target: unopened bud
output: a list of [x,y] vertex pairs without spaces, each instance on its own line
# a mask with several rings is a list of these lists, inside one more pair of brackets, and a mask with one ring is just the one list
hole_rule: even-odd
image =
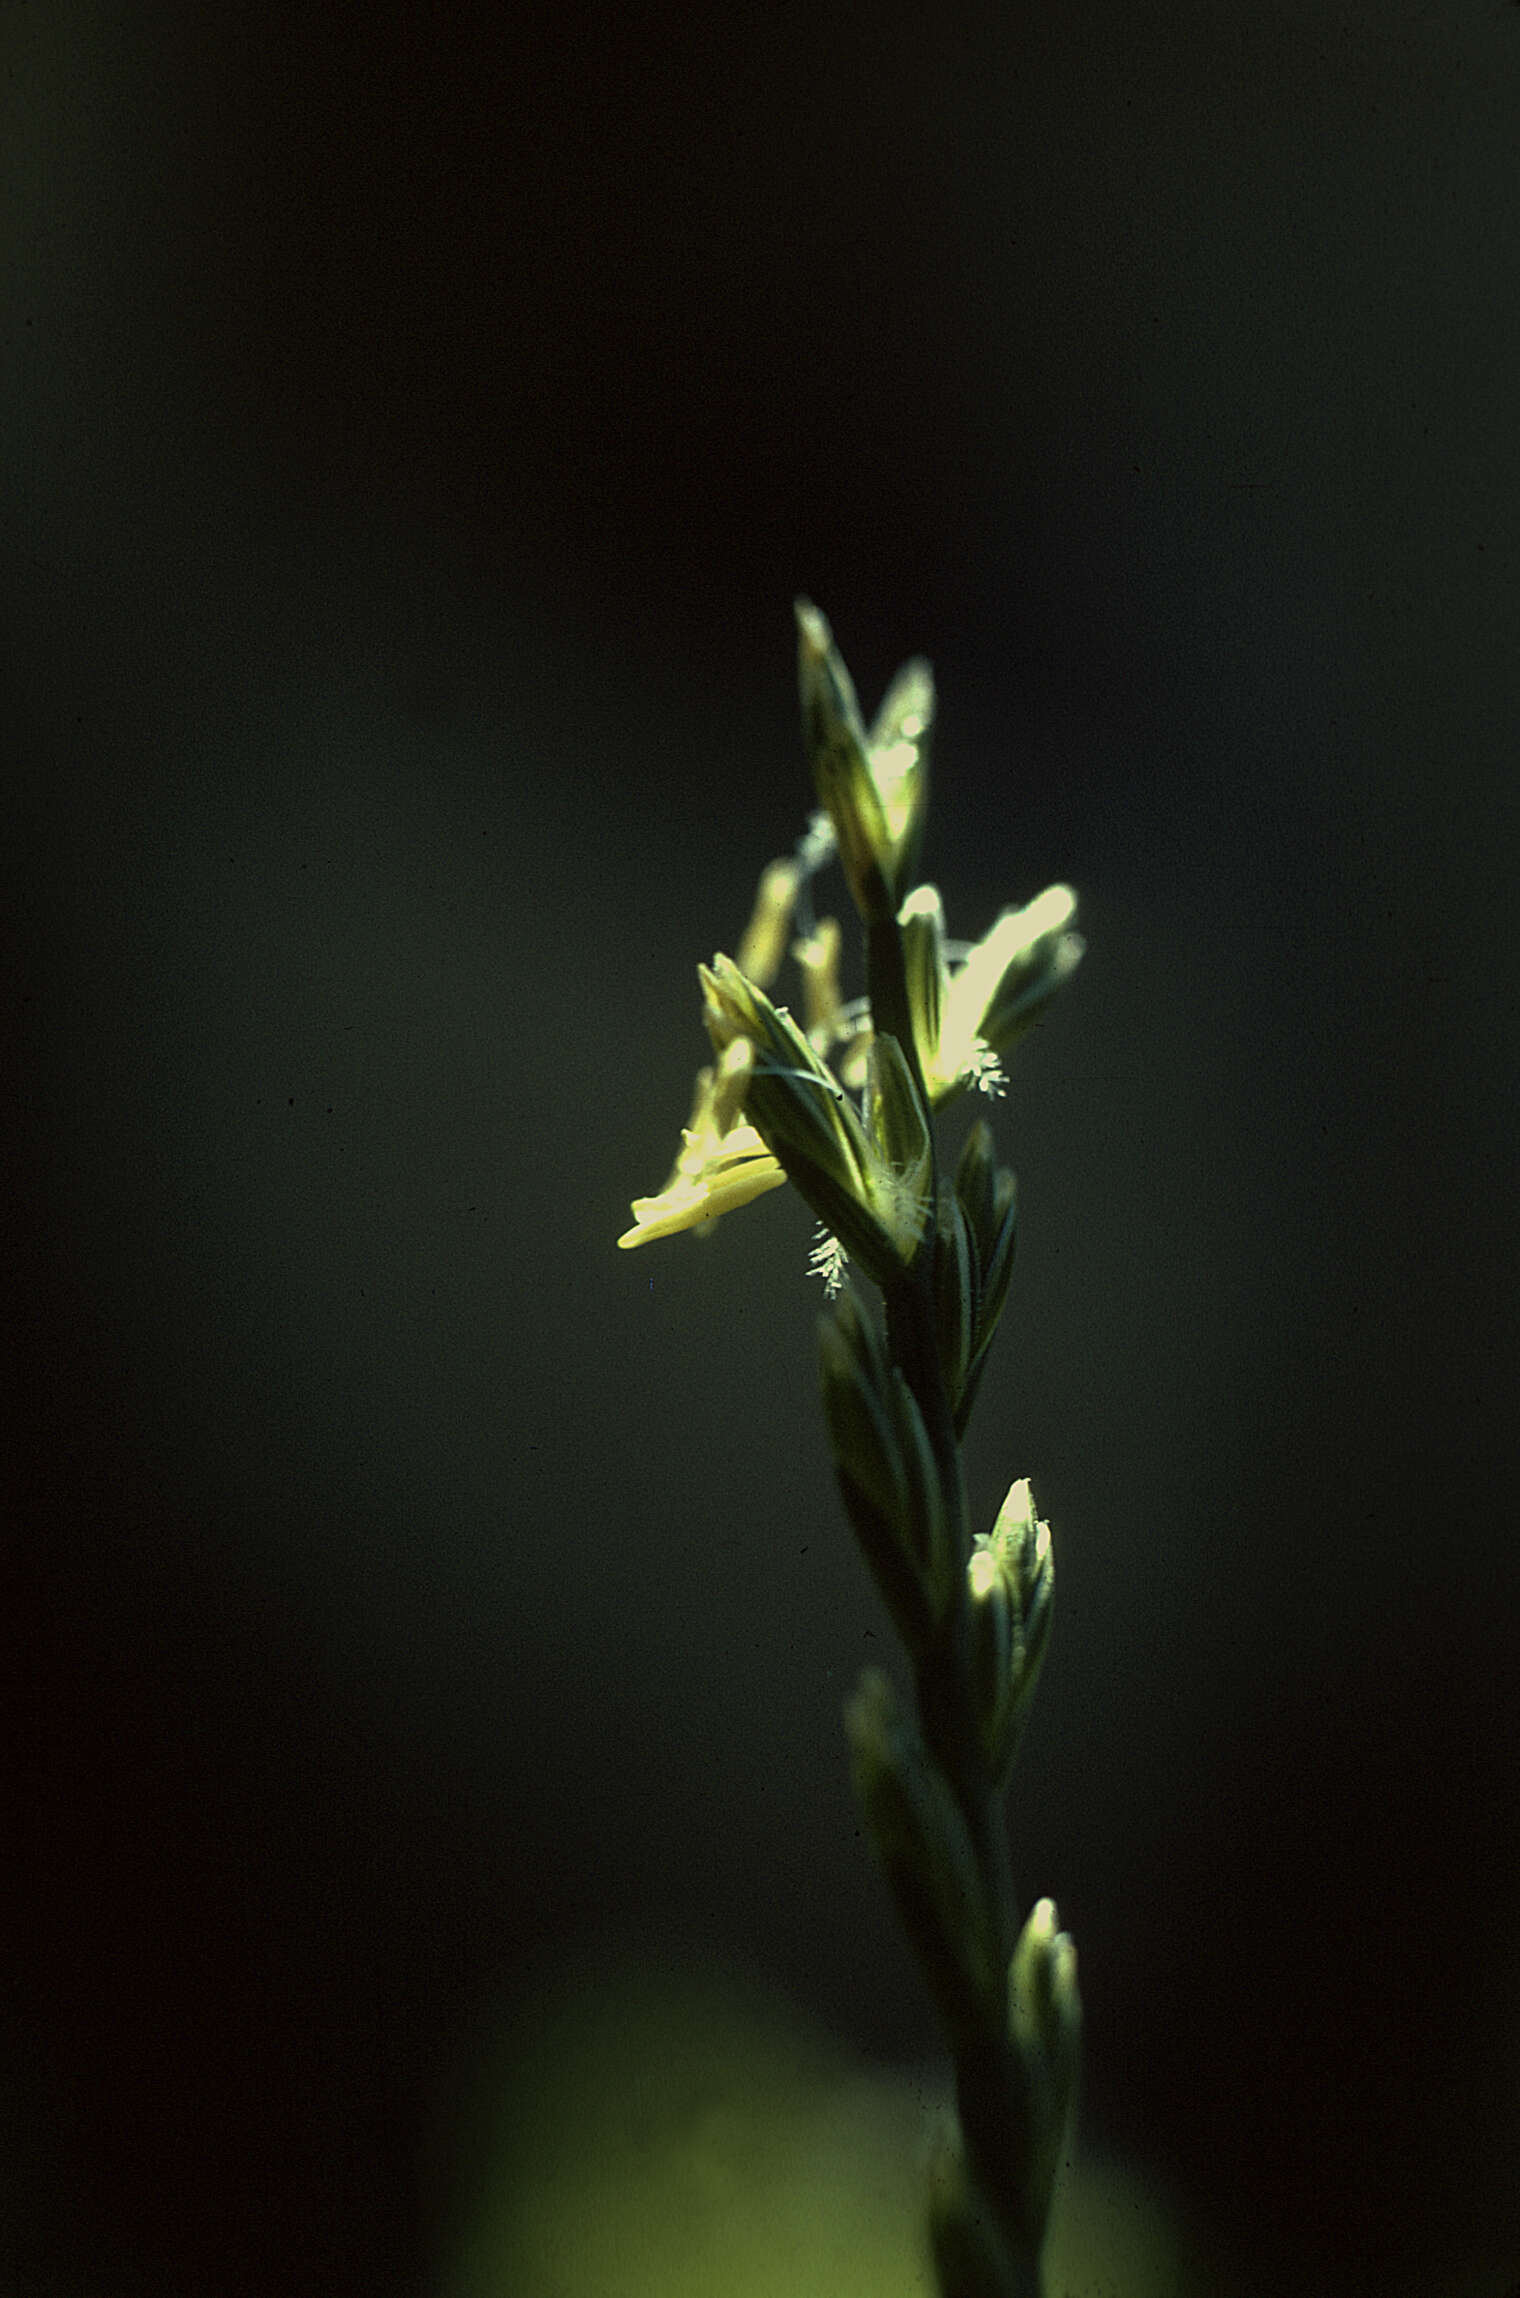
[[818,795],[834,826],[840,860],[857,907],[866,923],[883,923],[893,916],[920,844],[927,799],[927,752],[933,712],[933,687],[926,664],[914,661],[898,674],[868,737],[862,721],[854,687],[823,614],[807,600],[796,602],[799,641],[799,684],[805,742]]
[[790,856],[771,862],[762,873],[751,918],[738,947],[737,961],[740,971],[761,988],[769,988],[778,975],[787,950],[801,874],[797,861]]
[[1075,1948],[1070,1936],[1060,1930],[1055,1903],[1047,1898],[1038,1901],[1027,1919],[1010,1965],[1008,1987],[1009,2033],[1025,2067],[1032,2113],[1031,2182],[1037,2202],[1042,2195],[1044,2214],[1060,2166],[1075,2105],[1080,2056],[1082,2016]]
[[1053,1559],[1049,1525],[1036,1519],[1029,1480],[1021,1479],[1011,1487],[990,1535],[978,1538],[966,1570],[970,1603],[974,1694],[984,1756],[994,1780],[1005,1784],[1015,1758],[1025,1714],[1037,1682],[1048,1638],[1053,1592]]

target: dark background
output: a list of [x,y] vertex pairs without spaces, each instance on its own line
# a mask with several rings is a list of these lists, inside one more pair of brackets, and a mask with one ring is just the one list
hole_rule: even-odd
[[918,2057],[934,2035],[848,1803],[839,1703],[886,1633],[832,1498],[814,1398],[805,1209],[777,1194],[698,1244],[613,1253],[628,1197],[663,1180],[701,1050],[693,964],[738,936],[759,868],[803,823],[789,603],[804,588],[827,608],[869,707],[902,655],[929,652],[943,695],[929,866],[964,933],[1059,875],[1079,887],[1091,951],[996,1115],[1025,1205],[1012,1308],[970,1446],[979,1509],[1028,1471],[1058,1537],[1061,1618],[1013,1800],[1018,1873],[1076,1932],[1089,2015],[1085,2118],[1298,2286],[1497,2292],[1520,2264],[1520,1597],[1513,1426],[1520,11],[1499,5],[943,7],[142,9],[13,1],[4,11],[3,612],[9,1025],[7,1759],[4,2219],[17,2293],[416,2292],[434,2277],[450,2209],[458,2096],[545,1947],[679,1934],[747,1962],[870,2055]]

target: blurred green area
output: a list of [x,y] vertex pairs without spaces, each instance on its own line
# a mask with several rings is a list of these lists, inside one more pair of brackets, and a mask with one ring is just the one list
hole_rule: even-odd
[[[843,2298],[931,2298],[936,2288],[925,2233],[927,2136],[943,2102],[937,2084],[867,2068],[778,2002],[714,1969],[684,1972],[635,1967],[589,1979],[560,1974],[518,2019],[481,2098],[455,2243],[438,2298]],[[1236,2287],[1203,2262],[1176,2212],[1136,2173],[1110,2160],[1078,2161],[1059,2199],[1049,2255],[1048,2298],[1232,2298]]]

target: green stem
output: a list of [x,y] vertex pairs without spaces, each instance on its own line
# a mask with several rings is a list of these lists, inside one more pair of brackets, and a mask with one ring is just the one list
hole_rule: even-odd
[[[934,1304],[935,1221],[933,1217],[913,1266],[884,1295],[888,1343],[923,1415],[955,1539],[955,1567],[948,1617],[915,1660],[915,1691],[925,1748],[955,1796],[972,1843],[995,1951],[994,1999],[987,2004],[985,2030],[973,2043],[963,2036],[954,2041],[957,2103],[967,2161],[988,2204],[996,2211],[1018,2268],[1019,2288],[1010,2298],[1040,2298],[1039,2229],[1029,2230],[1026,2200],[1032,2136],[1027,2080],[1007,2026],[1006,1975],[1019,1934],[1005,1811],[982,1757],[971,1680],[970,1598],[967,1573],[972,1541],[963,1467],[938,1345]],[[867,984],[874,1029],[898,1039],[927,1117],[930,1112],[909,1007],[900,928],[893,916],[867,926]],[[937,1175],[931,1173],[931,1204],[937,1204]]]

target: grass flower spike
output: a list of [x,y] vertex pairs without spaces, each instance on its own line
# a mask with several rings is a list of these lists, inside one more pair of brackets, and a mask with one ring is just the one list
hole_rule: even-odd
[[[766,867],[737,963],[722,953],[698,971],[714,1065],[703,1069],[677,1161],[659,1196],[635,1200],[624,1247],[696,1228],[790,1180],[821,1224],[809,1258],[827,1297],[818,1332],[821,1401],[841,1499],[904,1651],[913,1708],[880,1670],[867,1671],[844,1712],[860,1813],[942,2024],[955,2075],[956,2111],[930,2168],[929,2227],[941,2298],[1045,2298],[1041,2259],[1053,2190],[1068,2145],[1081,2025],[1075,1952],[1047,1898],[1021,1919],[1014,1888],[1003,1798],[1048,1644],[1053,1592],[1053,1544],[1025,1477],[1013,1482],[989,1533],[975,1534],[960,1446],[1011,1282],[1018,1192],[983,1120],[970,1127],[951,1175],[940,1163],[935,1114],[971,1085],[1001,1092],[1003,1059],[1080,962],[1073,893],[1060,884],[1002,915],[969,951],[949,942],[938,889],[913,883],[925,824],[934,682],[922,661],[901,671],[868,734],[825,618],[804,600],[797,608],[804,736],[821,805],[790,855]],[[864,927],[865,998],[844,994],[840,924],[814,907],[814,879],[837,859]],[[801,1023],[768,993],[788,955],[801,974]],[[855,1279],[878,1290],[879,1311],[862,1298]]]
[[1005,909],[987,936],[953,969],[947,953],[943,905],[937,888],[922,884],[908,896],[899,913],[910,1009],[925,1088],[932,1106],[942,1106],[971,1084],[1001,1076],[1000,1062],[1079,963],[1084,944],[1070,928],[1077,902],[1070,887],[1053,885],[1022,909]]
[[862,723],[853,682],[834,644],[827,620],[808,600],[795,605],[799,637],[799,679],[805,739],[820,801],[833,824],[842,866],[858,909],[867,922],[892,915],[913,872],[922,838],[928,795],[928,751],[934,713],[934,687],[928,665],[917,658],[899,672],[868,735]]
[[753,1065],[753,1052],[746,1040],[734,1040],[715,1067],[699,1070],[691,1119],[682,1134],[682,1147],[663,1190],[657,1196],[633,1199],[634,1226],[619,1237],[618,1246],[627,1249],[686,1230],[703,1230],[722,1215],[785,1183],[786,1174],[757,1131],[738,1116]]
[[878,1282],[912,1261],[924,1234],[931,1197],[932,1159],[927,1126],[901,1051],[890,1038],[876,1038],[870,1046],[862,1114],[785,1007],[778,1007],[722,953],[699,971],[704,993],[704,1021],[721,1061],[736,1042],[753,1049],[744,1106],[756,1129],[832,1235]]

